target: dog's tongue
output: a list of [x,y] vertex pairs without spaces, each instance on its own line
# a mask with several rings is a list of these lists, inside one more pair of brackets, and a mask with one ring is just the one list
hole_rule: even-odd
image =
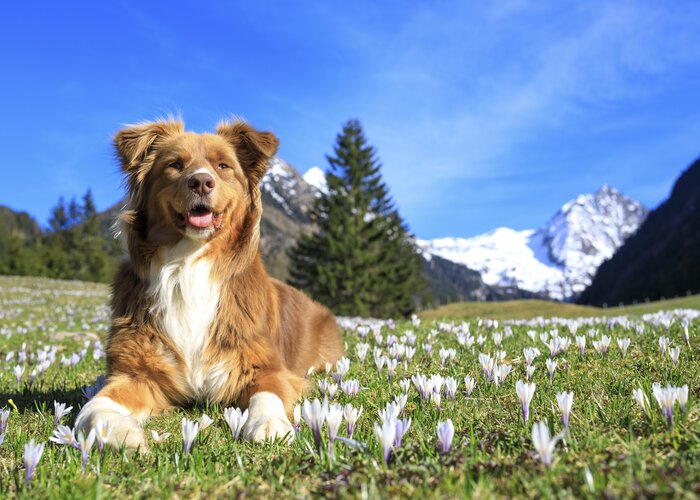
[[188,215],[188,223],[194,227],[203,228],[209,227],[212,223],[212,219],[213,215],[212,212],[208,212],[201,214],[192,214],[192,213]]

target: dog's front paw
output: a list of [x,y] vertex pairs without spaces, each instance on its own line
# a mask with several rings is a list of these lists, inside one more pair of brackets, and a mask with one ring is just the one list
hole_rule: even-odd
[[251,397],[248,410],[249,414],[248,419],[243,430],[243,438],[249,441],[262,441],[280,439],[290,442],[294,440],[294,429],[286,415],[283,404],[280,398],[271,392],[260,392]]
[[81,410],[76,420],[75,425],[76,432],[82,431],[86,434],[101,420],[106,426],[106,443],[114,447],[124,446],[128,450],[138,450],[145,453],[147,449],[144,432],[129,410],[107,397],[93,397]]

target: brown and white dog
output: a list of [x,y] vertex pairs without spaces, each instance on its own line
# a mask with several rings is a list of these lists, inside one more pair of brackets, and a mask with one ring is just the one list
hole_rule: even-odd
[[112,442],[131,448],[147,449],[141,424],[149,416],[193,401],[209,401],[249,408],[249,417],[242,435],[252,441],[294,435],[288,418],[304,387],[306,371],[335,361],[343,354],[342,342],[332,313],[297,290],[267,276],[258,250],[261,207],[260,183],[270,159],[277,151],[278,139],[270,132],[259,132],[243,122],[222,123],[214,134],[185,132],[182,122],[171,119],[128,127],[115,134],[115,147],[127,182],[128,204],[120,219],[129,256],[117,273],[112,290],[113,321],[106,351],[107,377],[105,386],[82,409],[75,423],[78,429],[88,430],[99,420],[110,423]]

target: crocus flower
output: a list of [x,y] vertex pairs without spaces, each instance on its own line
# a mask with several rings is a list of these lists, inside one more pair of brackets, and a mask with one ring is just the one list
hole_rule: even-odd
[[411,384],[411,380],[406,378],[402,379],[399,383],[400,389],[401,387],[402,392],[407,394],[409,392]]
[[550,353],[550,357],[554,357],[559,351],[561,348],[561,339],[558,337],[552,337],[546,345],[548,346]]
[[346,375],[349,370],[350,366],[350,360],[346,357],[341,357],[336,363],[336,372],[340,377],[341,380]]
[[4,434],[9,416],[10,414],[10,410],[3,410],[1,411],[0,412],[0,434]]
[[407,394],[401,394],[394,397],[394,404],[400,408],[400,415],[404,415],[404,409],[407,402],[408,396]]
[[551,358],[546,360],[546,366],[549,373],[550,383],[553,379],[554,372],[557,366],[557,361],[553,360]]
[[558,407],[562,420],[565,429],[568,429],[568,424],[574,396],[573,392],[563,392],[556,395]]
[[325,418],[328,430],[330,445],[332,446],[335,441],[341,424],[342,424],[343,412],[343,407],[339,404],[330,404]]
[[622,355],[622,357],[626,357],[627,351],[632,341],[628,338],[617,338],[617,343]]
[[454,401],[457,389],[457,380],[452,377],[445,377],[445,391],[446,395],[450,398],[453,403]]
[[684,414],[686,413],[686,409],[688,397],[688,385],[686,384],[681,387],[677,387],[676,390],[677,399],[679,403],[682,413]]
[[581,354],[581,359],[583,360],[585,355],[586,337],[584,336],[576,336],[576,342]]
[[300,430],[301,416],[301,406],[298,404],[296,404],[293,411],[293,415],[295,431],[297,434]]
[[516,381],[516,393],[520,401],[522,410],[522,414],[524,423],[528,423],[529,413],[529,409],[530,403],[535,391],[536,387],[535,383],[525,383],[521,380]]
[[396,434],[394,444],[394,448],[398,448],[402,445],[402,441],[403,437],[409,429],[412,422],[412,418],[407,418],[403,419],[396,419]]
[[441,453],[445,454],[450,450],[452,442],[454,435],[454,426],[450,418],[443,422],[439,421],[437,425],[438,447]]
[[550,433],[546,421],[542,422],[534,422],[532,429],[532,439],[534,448],[537,453],[539,458],[545,466],[550,467],[553,461],[553,454],[556,444],[563,436],[563,434],[559,434],[553,438],[550,437]]
[[[248,418],[248,408],[244,411],[237,407],[229,407],[224,409],[224,418],[231,431],[232,435],[233,441],[237,441],[244,426]],[[296,414],[296,407],[295,409],[295,416]]]
[[360,389],[360,385],[358,380],[354,379],[350,379],[341,381],[341,388],[347,395],[351,396],[355,396],[359,393]]
[[435,404],[436,407],[438,411],[438,413],[441,409],[441,395],[440,393],[432,392],[430,395],[430,399],[433,404]]
[[664,416],[667,420],[670,426],[673,426],[673,415],[674,407],[677,397],[677,392],[675,387],[668,386],[665,388],[661,388],[660,384],[654,383],[652,386],[655,398],[661,409]]
[[369,348],[369,344],[365,343],[358,343],[356,346],[356,354],[359,360],[363,362],[366,358],[367,353]]
[[662,336],[660,336],[658,340],[659,347],[659,351],[662,356],[665,355],[667,347],[668,347],[670,341],[668,337]]
[[346,404],[344,411],[344,416],[346,421],[348,438],[352,438],[355,426],[357,421],[361,415],[363,411],[363,407],[355,408],[350,404]]
[[213,423],[213,419],[211,419],[208,415],[204,414],[203,413],[198,422],[199,424],[199,430],[202,431],[207,428]]
[[31,480],[34,474],[36,467],[42,456],[45,444],[44,442],[37,444],[33,438],[29,442],[25,443],[24,448],[23,463],[24,461],[25,471],[26,487],[29,488]]
[[390,455],[396,436],[396,419],[391,418],[383,421],[381,424],[377,423],[374,424],[374,429],[375,435],[380,443],[382,448],[383,458],[386,465],[388,463]]
[[328,411],[328,403],[326,399],[322,404],[317,398],[312,401],[305,400],[302,407],[302,414],[305,421],[312,431],[317,449],[321,450],[322,443],[321,434],[321,429],[324,423],[326,415]]
[[391,419],[397,419],[401,413],[401,409],[400,405],[395,402],[390,402],[386,404],[385,409],[379,409],[378,412],[379,418],[383,421]]
[[406,367],[411,360],[412,360],[416,353],[416,348],[412,346],[407,346],[404,353],[406,361],[405,365]]
[[105,421],[101,419],[98,419],[95,424],[93,429],[95,432],[95,436],[101,456],[104,456],[105,445],[108,441],[112,430],[109,421]]
[[528,382],[531,382],[536,368],[534,365],[530,365],[526,367],[526,373]]
[[384,362],[386,363],[387,371],[387,376],[389,383],[394,375],[395,375],[398,363],[399,362],[395,359],[388,359]]
[[503,337],[501,333],[495,332],[493,334],[493,341],[496,348],[499,348],[501,344],[502,340]]
[[53,436],[49,440],[55,443],[62,445],[69,445],[78,448],[79,446],[72,429],[66,426],[58,425],[54,432]]
[[497,368],[496,375],[494,378],[494,382],[498,385],[502,385],[504,383],[507,376],[512,370],[512,365],[506,364],[500,364]]
[[19,386],[21,378],[25,370],[24,366],[16,365],[13,370],[15,376],[16,382]]
[[183,417],[182,422],[183,450],[184,454],[190,453],[193,444],[199,431],[199,423],[188,419]]
[[648,398],[643,391],[641,387],[640,388],[633,390],[633,398],[642,409],[645,415],[649,418],[649,414],[647,409],[649,404]]
[[330,384],[328,384],[326,392],[327,396],[331,399],[335,398],[336,395],[338,390],[338,384],[334,383]]
[[157,443],[161,443],[165,441],[171,434],[172,433],[166,432],[160,434],[156,431],[152,429],[151,433],[153,440]]
[[680,347],[672,347],[668,349],[668,354],[675,366],[679,365],[678,364],[680,352]]
[[540,355],[540,350],[534,347],[529,347],[531,348],[527,348],[523,349],[523,354],[525,358],[526,364],[528,366],[530,366],[536,357]]
[[467,397],[470,397],[474,389],[476,384],[476,380],[470,376],[468,374],[464,379],[465,384],[465,388],[467,395]]
[[78,443],[78,448],[81,452],[82,466],[82,471],[84,474],[86,467],[89,456],[90,450],[92,447],[96,438],[96,434],[94,429],[91,429],[87,436],[84,435],[83,431],[79,432],[77,441]]

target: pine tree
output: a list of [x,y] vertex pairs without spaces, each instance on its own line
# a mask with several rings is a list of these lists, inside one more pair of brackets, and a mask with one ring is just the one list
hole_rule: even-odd
[[353,119],[347,123],[337,138],[333,156],[326,156],[330,167],[326,174],[328,190],[316,200],[312,217],[318,229],[314,234],[301,236],[296,246],[290,250],[290,283],[304,290],[314,298],[330,307],[336,314],[380,317],[405,316],[414,311],[419,297],[424,293],[425,287],[422,272],[422,262],[407,228],[398,213],[381,178],[380,165],[374,148],[368,145],[359,122]]

